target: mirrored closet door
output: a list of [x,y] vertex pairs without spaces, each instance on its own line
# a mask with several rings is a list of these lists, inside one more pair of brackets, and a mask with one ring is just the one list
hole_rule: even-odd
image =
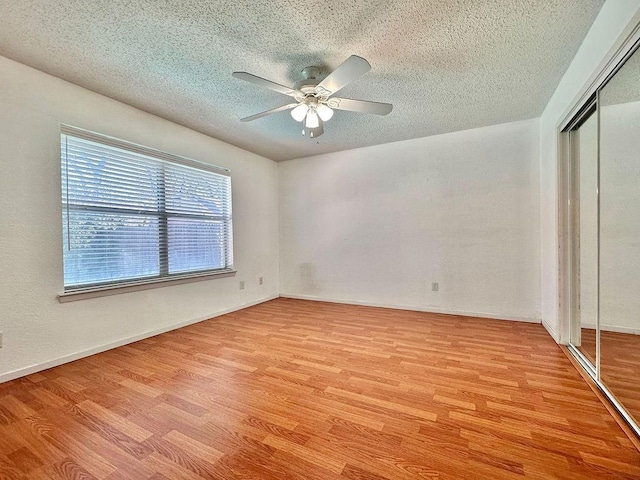
[[634,419],[640,424],[640,54],[638,50],[599,92],[598,100],[600,129],[600,269],[599,293],[600,301],[600,379]]
[[568,192],[568,209],[570,280],[571,349],[638,434],[640,421],[640,53],[636,49],[598,90],[566,130],[569,137]]

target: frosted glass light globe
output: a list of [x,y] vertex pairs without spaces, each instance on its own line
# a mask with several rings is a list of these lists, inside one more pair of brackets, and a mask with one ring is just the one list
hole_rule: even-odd
[[306,121],[305,125],[306,127],[311,129],[319,127],[319,122],[318,115],[315,110],[311,109],[308,110],[306,117]]
[[319,104],[316,110],[318,115],[323,121],[327,121],[331,119],[334,113],[334,112],[331,108],[324,104]]
[[304,120],[306,115],[309,108],[306,104],[300,104],[291,110],[291,115],[296,121],[301,122]]

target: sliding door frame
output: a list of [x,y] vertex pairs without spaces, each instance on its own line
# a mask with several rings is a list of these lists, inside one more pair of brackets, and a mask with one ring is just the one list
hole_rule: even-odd
[[[575,322],[579,314],[582,322],[581,302],[577,302],[580,291],[580,277],[575,274],[580,272],[580,252],[581,248],[580,235],[581,201],[580,188],[580,127],[595,115],[596,126],[598,130],[599,124],[597,96],[591,98],[569,125],[565,129],[568,146],[566,168],[567,181],[566,185],[567,199],[565,213],[567,225],[567,257],[566,261],[567,269],[567,296],[566,301],[570,332],[567,338],[567,342],[575,351],[579,352],[581,365],[586,369],[592,378],[597,378],[599,370],[599,293],[597,289],[595,325],[596,341],[596,351],[594,360],[589,358],[573,342],[577,336],[581,334],[581,326]],[[596,134],[596,167],[599,177],[599,130]],[[598,256],[595,260],[596,283],[599,279],[599,249],[595,248]],[[596,228],[599,236],[599,203],[596,207]],[[599,184],[594,193],[599,199]],[[599,237],[595,244],[599,247]]]
[[[600,372],[600,290],[599,286],[600,266],[600,121],[599,94],[602,89],[636,51],[640,52],[640,15],[636,15],[632,24],[611,51],[594,76],[587,83],[557,127],[558,162],[557,166],[558,220],[558,245],[559,249],[558,264],[558,308],[560,324],[560,343],[567,345],[569,351],[636,435],[640,438],[640,427],[602,382]],[[596,357],[594,366],[580,350],[571,344],[572,320],[574,309],[574,280],[572,274],[576,256],[573,240],[575,225],[575,210],[577,206],[572,204],[572,200],[575,196],[573,191],[572,168],[575,150],[572,146],[573,140],[570,132],[576,130],[593,112],[593,108],[597,117],[598,138],[597,143],[597,186],[596,190],[597,210],[597,243],[596,266],[597,290],[596,307]]]

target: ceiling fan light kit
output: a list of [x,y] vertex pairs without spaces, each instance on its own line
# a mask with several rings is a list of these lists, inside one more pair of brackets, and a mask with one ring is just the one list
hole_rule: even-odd
[[391,112],[393,107],[391,104],[333,97],[338,91],[371,69],[370,64],[364,59],[356,55],[352,55],[325,78],[320,81],[320,69],[316,67],[307,67],[302,70],[303,79],[290,88],[245,72],[234,72],[232,76],[295,98],[296,103],[292,103],[263,112],[241,119],[242,122],[252,121],[277,112],[289,110],[293,119],[303,123],[302,134],[311,138],[316,138],[324,133],[323,123],[330,120],[334,114],[334,110],[341,110],[382,115],[386,115]]

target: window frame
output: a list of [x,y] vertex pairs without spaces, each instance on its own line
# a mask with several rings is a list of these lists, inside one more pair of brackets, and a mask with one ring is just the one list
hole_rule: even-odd
[[[126,151],[131,154],[144,156],[159,163],[164,180],[167,171],[161,165],[172,164],[224,176],[229,178],[228,197],[228,218],[223,219],[227,244],[224,249],[227,256],[224,268],[194,270],[172,274],[168,273],[169,241],[169,233],[166,225],[169,218],[182,218],[182,216],[169,212],[158,210],[158,221],[166,226],[159,229],[158,260],[160,268],[158,275],[119,280],[103,281],[82,285],[66,285],[63,271],[63,291],[57,298],[62,302],[148,289],[177,284],[230,276],[236,273],[233,267],[233,230],[231,173],[229,169],[179,156],[137,144],[68,125],[62,124],[60,130],[59,156],[61,167],[61,197],[62,219],[66,208],[67,215],[70,210],[65,196],[68,186],[64,184],[64,178],[62,169],[63,157],[63,142],[67,136]],[[61,232],[63,236],[69,234],[64,225]],[[165,197],[166,190],[163,183],[161,197]],[[188,219],[188,213],[183,216]],[[64,262],[64,250],[62,256]]]

